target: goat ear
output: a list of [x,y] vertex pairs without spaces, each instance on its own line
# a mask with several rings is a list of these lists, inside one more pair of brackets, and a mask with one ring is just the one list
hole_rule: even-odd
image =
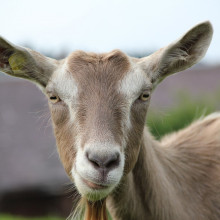
[[1,37],[0,38],[0,71],[1,71],[12,76],[23,78],[30,80],[44,87],[46,86],[49,79],[51,75],[55,69],[58,61],[52,59],[44,56],[39,53],[38,53],[27,48],[19,47],[12,44],[7,41]]
[[153,84],[156,84],[163,80],[165,77],[174,73],[187,69],[201,60],[205,54],[210,44],[213,34],[213,30],[212,26],[210,22],[204,22],[197,25],[187,32],[185,35],[175,42],[164,48],[163,48],[146,58],[147,63],[148,67],[145,66],[147,69]]

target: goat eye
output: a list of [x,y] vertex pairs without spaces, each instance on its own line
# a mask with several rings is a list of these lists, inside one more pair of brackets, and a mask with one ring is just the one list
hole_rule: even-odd
[[143,92],[139,97],[139,99],[143,101],[147,101],[149,99],[150,95],[148,92]]
[[52,104],[53,103],[54,104],[60,101],[60,98],[58,96],[54,95],[49,97]]

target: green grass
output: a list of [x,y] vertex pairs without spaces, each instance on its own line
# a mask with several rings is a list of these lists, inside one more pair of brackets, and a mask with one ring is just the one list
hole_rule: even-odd
[[64,218],[52,217],[35,217],[37,218],[29,217],[18,217],[10,215],[0,215],[0,220],[64,220]]
[[[54,217],[35,217],[37,218],[29,217],[20,217],[9,215],[1,215],[0,213],[0,220],[65,220],[64,218]],[[109,214],[108,220],[111,220],[111,218]]]

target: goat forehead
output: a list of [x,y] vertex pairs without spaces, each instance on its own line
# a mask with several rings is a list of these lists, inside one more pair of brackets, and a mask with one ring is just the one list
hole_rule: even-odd
[[114,85],[128,72],[130,68],[130,64],[129,59],[125,54],[120,51],[116,50],[109,53],[102,54],[88,53],[80,51],[73,52],[67,59],[68,61],[68,70],[72,75],[79,85],[85,88],[89,85],[93,85],[98,84],[106,86]]
[[112,95],[118,93],[123,94],[127,97],[133,98],[138,93],[143,89],[151,86],[150,80],[149,80],[144,72],[137,62],[136,62],[120,51],[116,50],[109,53],[102,54],[88,53],[80,51],[73,52],[69,57],[67,57],[59,68],[55,73],[54,76],[58,89],[57,88],[59,94],[61,93],[65,96],[70,99],[76,95],[80,91],[89,91],[91,96],[95,91],[102,95]]
[[68,66],[69,70],[72,75],[83,89],[93,87],[92,89],[96,88],[100,86],[106,90],[118,92],[126,95],[126,96],[131,98],[144,89],[151,89],[151,83],[149,79],[146,74],[138,63],[133,59],[129,57],[120,51],[116,50],[109,53],[103,54],[86,53],[81,51],[73,52],[68,58]]

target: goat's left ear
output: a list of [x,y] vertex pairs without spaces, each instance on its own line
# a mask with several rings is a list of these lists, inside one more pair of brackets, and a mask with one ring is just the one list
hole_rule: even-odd
[[47,84],[52,74],[57,67],[58,61],[47,57],[30,49],[14,45],[6,40],[0,36],[0,71],[15,77],[25,78],[39,85],[44,88]]
[[174,73],[187,69],[201,60],[205,54],[210,44],[212,38],[213,32],[212,24],[208,21],[197,25],[187,32],[185,35],[175,42],[166,47],[161,49],[148,57],[142,58],[141,63],[143,67],[149,76],[151,80],[154,85],[158,84],[161,81],[167,76]]

